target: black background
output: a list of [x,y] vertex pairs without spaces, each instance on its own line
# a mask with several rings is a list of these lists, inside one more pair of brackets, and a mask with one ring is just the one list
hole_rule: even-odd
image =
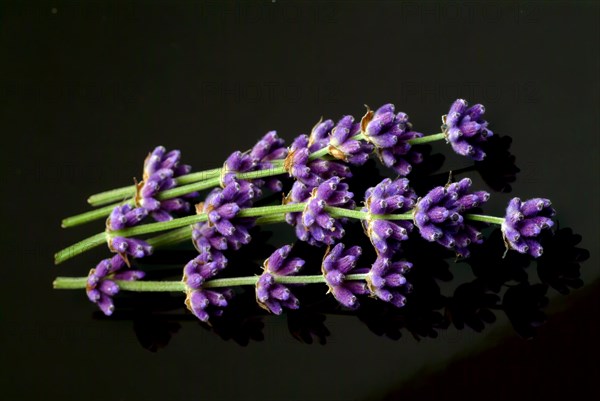
[[[57,2],[6,2],[0,6],[0,131],[2,135],[2,288],[0,292],[1,386],[5,399],[396,399],[424,399],[459,396],[465,399],[555,399],[597,390],[592,381],[598,378],[599,236],[599,6],[597,2],[263,2],[88,2]],[[285,317],[265,317],[264,341],[243,346],[222,339],[188,318],[168,345],[153,354],[139,345],[128,318],[97,320],[82,291],[53,291],[50,284],[56,275],[83,276],[106,252],[99,249],[54,268],[52,253],[101,229],[101,223],[65,230],[60,228],[60,218],[86,210],[87,195],[131,182],[147,152],[158,144],[183,150],[185,160],[197,170],[216,167],[235,149],[247,149],[264,133],[275,128],[287,141],[300,133],[307,133],[320,116],[336,119],[343,114],[362,115],[364,103],[375,107],[390,101],[409,114],[418,131],[439,133],[440,117],[457,96],[485,104],[493,132],[514,138],[511,150],[521,170],[510,194],[495,194],[485,210],[500,216],[511,194],[525,198],[542,195],[553,200],[560,224],[583,236],[580,246],[591,252],[580,273],[586,285],[566,297],[549,290],[548,322],[531,341],[518,337],[504,316],[480,334],[470,329],[441,331],[439,338],[417,341],[406,331],[398,342],[375,335],[353,316],[330,316],[326,322],[331,333],[325,346],[303,344],[289,335]],[[454,156],[442,142],[432,148],[448,157],[440,172],[467,166],[469,162]],[[452,266],[456,278],[462,277],[468,265]],[[486,187],[475,173],[475,184]]]

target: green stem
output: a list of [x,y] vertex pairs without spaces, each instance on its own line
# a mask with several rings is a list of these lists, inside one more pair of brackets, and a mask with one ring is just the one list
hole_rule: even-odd
[[409,140],[408,143],[412,145],[423,144],[436,141],[442,140],[446,138],[445,133],[439,133],[437,134],[429,135]]
[[[114,280],[121,290],[139,292],[181,292],[186,290],[186,286],[184,282],[180,281],[132,281]],[[251,276],[249,277],[244,277],[213,279],[204,283],[202,288],[214,288],[240,286],[255,286],[260,276]],[[285,276],[273,275],[275,282],[285,284],[306,284],[325,283],[324,275]],[[53,283],[53,289],[86,289],[87,277],[57,277]],[[366,278],[368,274],[352,274],[346,276],[346,280],[358,281]]]
[[162,247],[175,244],[189,240],[191,237],[192,230],[191,226],[187,226],[179,229],[174,230],[158,236],[150,238],[145,242],[154,247]]
[[[135,194],[135,185],[128,186],[106,191],[92,195],[87,200],[90,205],[95,206],[99,206],[127,198],[133,197]],[[184,185],[195,182],[207,180],[219,176],[222,168],[218,168],[192,173],[175,178],[177,185]]]
[[499,225],[503,224],[505,219],[501,217],[490,216],[486,215],[472,214],[468,214],[464,216],[465,218],[470,220],[483,222],[495,224]]
[[93,236],[83,240],[64,249],[60,251],[55,254],[55,264],[59,264],[71,258],[87,251],[104,243],[106,243],[107,239],[106,233],[100,233]]

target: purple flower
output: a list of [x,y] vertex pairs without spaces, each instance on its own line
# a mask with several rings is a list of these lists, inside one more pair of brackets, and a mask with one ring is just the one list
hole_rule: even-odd
[[319,121],[313,128],[309,137],[308,147],[310,152],[314,152],[319,150],[325,147],[329,144],[330,140],[330,136],[335,123],[329,119],[324,121]]
[[182,175],[188,174],[191,170],[191,166],[180,164],[180,151],[174,150],[167,153],[164,147],[160,146],[154,149],[145,160],[144,164],[143,181],[138,184],[135,200],[137,205],[147,209],[155,220],[159,222],[173,220],[173,214],[184,214],[189,212],[191,208],[190,203],[186,200],[199,195],[195,192],[180,197],[160,201],[155,197],[161,192],[173,188],[177,185],[175,178]]
[[118,254],[111,258],[102,260],[95,268],[90,270],[86,286],[86,293],[91,302],[96,303],[105,315],[111,315],[114,310],[114,306],[112,297],[119,292],[119,287],[115,280],[133,281],[138,280],[144,277],[144,272],[136,270],[128,270],[119,272],[125,265],[125,261]]
[[329,206],[333,207],[354,208],[353,195],[348,189],[348,185],[341,182],[340,178],[334,177],[329,179],[310,191],[306,186],[300,183],[294,185],[286,200],[286,203],[295,203],[306,202],[306,207],[302,213],[288,213],[285,220],[291,225],[295,226],[297,236],[300,240],[305,241],[312,245],[323,244],[331,245],[337,240],[341,239],[345,233],[342,227],[343,220],[331,218],[326,209]]
[[115,207],[111,213],[107,221],[107,227],[111,230],[119,230],[137,225],[140,222],[148,215],[148,211],[144,208],[140,207],[134,208],[132,205],[126,204]]
[[412,288],[405,278],[405,274],[412,268],[412,263],[405,261],[392,262],[391,259],[385,256],[378,256],[376,260],[368,274],[366,279],[367,285],[372,295],[384,301],[392,303],[395,307],[401,307],[405,305],[406,299],[405,295],[410,292]]
[[[137,225],[142,220],[146,217],[148,213],[146,209],[141,207],[135,208],[129,204],[125,204],[114,208],[106,222],[107,231],[119,230]],[[110,250],[119,254],[124,260],[128,264],[127,256],[131,256],[134,258],[141,258],[152,254],[153,250],[151,246],[145,241],[139,239],[116,236],[109,239],[108,244]]]
[[472,182],[468,177],[456,183],[453,183],[444,187],[437,187],[433,189],[425,196],[418,201],[415,208],[414,221],[420,231],[422,237],[431,242],[435,241],[447,248],[454,249],[458,255],[465,257],[469,256],[468,245],[473,242],[481,243],[483,239],[482,234],[471,225],[464,221],[463,213],[484,203],[489,199],[489,193],[484,191],[468,192]]
[[365,282],[354,280],[347,280],[346,276],[350,274],[356,274],[367,273],[368,269],[355,269],[356,263],[362,252],[360,246],[354,246],[345,250],[345,246],[340,242],[330,250],[323,260],[322,271],[330,291],[341,304],[349,308],[357,308],[359,305],[356,295],[368,294],[369,291]]
[[422,155],[412,149],[408,141],[415,138],[422,137],[422,134],[411,130],[412,126],[406,114],[401,112],[395,114],[394,104],[387,104],[374,111],[368,110],[361,122],[362,131],[368,141],[375,145],[377,153],[382,163],[386,166],[394,169],[395,172],[402,176],[409,174],[412,169],[412,164],[419,164],[422,160]]
[[[278,137],[275,131],[270,131],[259,140],[249,152],[245,153],[238,151],[231,154],[227,159],[223,167],[222,182],[227,183],[230,177],[234,177],[238,173],[260,170],[266,170],[274,167],[272,161],[277,160],[283,160],[287,155],[287,149],[284,145],[284,140]],[[267,188],[276,192],[281,191],[282,187],[281,181],[275,178],[268,178],[264,179],[258,179],[252,180],[252,183],[258,187],[266,186]]]
[[378,254],[393,254],[397,249],[401,241],[408,239],[408,232],[412,231],[413,225],[409,220],[386,220],[377,218],[376,215],[393,214],[399,214],[408,212],[413,208],[416,198],[414,191],[410,189],[408,179],[403,178],[392,181],[391,179],[387,178],[376,186],[367,190],[365,194],[365,206],[361,211],[369,213],[369,217],[362,222],[366,232]]
[[350,169],[345,165],[339,162],[324,160],[320,159],[310,160],[309,140],[306,135],[300,135],[294,140],[284,164],[286,170],[292,177],[310,187],[316,187],[324,181],[332,177],[351,177]]
[[284,276],[294,275],[298,273],[304,265],[305,261],[299,258],[290,258],[289,254],[291,250],[291,245],[286,245],[276,250],[265,262],[263,267],[264,271],[258,280],[256,286],[256,298],[259,305],[263,308],[273,313],[278,315],[282,313],[284,307],[290,309],[299,309],[299,301],[286,286],[277,282],[277,277]]
[[185,265],[183,280],[188,288],[195,290],[200,289],[206,280],[212,278],[225,268],[227,264],[227,260],[221,252],[217,251],[203,252]]
[[551,217],[555,215],[555,210],[551,207],[551,203],[548,199],[540,198],[531,199],[523,202],[518,198],[513,198],[508,205],[505,218],[501,226],[501,229],[507,248],[513,249],[521,253],[527,253],[536,258],[542,255],[543,249],[536,237],[540,234],[542,230],[551,228],[554,224]]
[[207,322],[211,316],[221,316],[224,308],[228,305],[228,301],[234,296],[233,290],[229,289],[210,290],[208,289],[201,288],[192,290],[188,288],[185,304],[190,311],[203,322]]
[[363,165],[368,159],[370,154],[374,149],[373,145],[361,140],[351,139],[356,135],[360,133],[360,123],[354,123],[354,117],[347,115],[340,120],[332,131],[328,149],[330,154],[334,157],[354,165]]
[[457,99],[452,105],[447,115],[442,117],[443,124],[442,129],[446,136],[447,140],[451,145],[455,152],[460,155],[467,156],[477,161],[481,161],[485,158],[485,154],[480,145],[493,135],[492,131],[487,128],[488,122],[481,118],[485,112],[484,106],[479,104],[469,107],[465,99]]
[[239,211],[252,205],[253,200],[262,193],[254,184],[244,180],[238,180],[232,176],[228,180],[227,185],[222,189],[218,188],[213,190],[207,197],[204,203],[198,206],[198,212],[207,214],[208,222],[194,224],[192,232],[192,238],[197,249],[202,249],[208,246],[221,250],[230,248],[237,249],[251,241],[249,230],[254,224],[255,219],[249,218],[235,218]]

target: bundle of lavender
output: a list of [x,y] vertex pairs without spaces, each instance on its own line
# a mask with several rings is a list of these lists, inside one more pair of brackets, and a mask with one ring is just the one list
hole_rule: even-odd
[[[434,188],[420,198],[411,187],[407,175],[424,157],[412,146],[444,139],[457,154],[479,161],[486,157],[481,145],[493,135],[483,117],[485,108],[479,104],[469,107],[465,100],[458,99],[443,118],[442,132],[428,136],[414,131],[407,115],[388,103],[375,111],[369,110],[358,123],[352,116],[343,116],[336,124],[332,120],[320,121],[308,135],[299,135],[288,148],[275,132],[269,132],[249,151],[232,153],[221,168],[193,173],[188,165],[181,164],[179,151],[167,151],[159,145],[145,160],[142,180],[134,185],[93,195],[87,201],[93,206],[109,205],[63,220],[63,227],[70,227],[107,217],[105,231],[59,251],[54,258],[57,264],[102,244],[107,244],[113,256],[103,260],[85,278],[58,277],[53,284],[56,289],[85,289],[89,298],[108,316],[114,311],[113,297],[121,290],[185,292],[186,307],[203,322],[223,313],[237,286],[254,286],[258,305],[278,315],[285,309],[297,309],[301,304],[292,291],[296,285],[324,283],[339,303],[348,308],[358,308],[360,296],[370,296],[402,308],[412,287],[405,277],[413,264],[402,258],[401,243],[416,232],[424,239],[454,250],[459,257],[468,258],[470,247],[483,241],[481,230],[487,224],[499,224],[507,249],[540,257],[543,249],[537,238],[541,231],[552,227],[554,211],[548,199],[538,198],[522,201],[515,197],[509,202],[504,218],[474,213],[489,199],[489,192],[472,190],[470,178]],[[262,274],[222,278],[228,262],[225,251],[238,249],[251,242],[250,227],[285,222],[293,226],[298,239],[316,247],[326,247],[320,275],[302,275],[305,260],[291,255],[291,245],[280,247],[264,261]],[[191,239],[199,254],[184,266],[181,281],[143,281],[144,271],[131,268],[132,261],[150,256],[154,249],[168,246]],[[361,166],[373,155],[398,175],[395,179],[387,178],[365,192],[361,206],[357,206],[354,194],[345,181],[351,174],[350,166]],[[353,218],[360,221],[376,252],[376,259],[365,265],[360,263],[361,247],[343,243],[346,223]],[[285,193],[282,204],[258,207],[253,205],[262,195],[263,190]],[[293,180],[292,188],[284,188],[280,177],[288,174]],[[194,204],[200,191],[212,189],[203,202]],[[166,233],[148,238],[138,237],[158,232]]]

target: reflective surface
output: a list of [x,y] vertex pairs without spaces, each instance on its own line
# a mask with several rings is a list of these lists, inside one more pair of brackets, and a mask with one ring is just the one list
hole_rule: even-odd
[[[460,396],[467,399],[553,399],[582,395],[598,376],[599,234],[599,10],[598,3],[426,3],[260,3],[179,2],[168,8],[159,4],[101,4],[85,7],[62,3],[0,6],[0,63],[2,146],[4,271],[0,303],[3,374],[0,379],[6,399],[422,399]],[[340,310],[321,286],[305,287],[300,294],[305,309],[281,317],[269,316],[254,305],[252,293],[242,293],[225,316],[211,327],[200,324],[183,308],[183,296],[127,294],[117,297],[117,313],[110,318],[101,317],[82,291],[53,291],[50,284],[56,275],[84,276],[107,252],[101,248],[53,268],[54,251],[102,229],[99,223],[62,231],[59,219],[87,208],[85,200],[91,193],[126,184],[141,173],[142,159],[155,144],[182,149],[184,161],[198,170],[216,167],[235,149],[247,149],[264,133],[274,128],[287,140],[308,131],[320,117],[337,119],[343,114],[362,115],[364,102],[374,107],[388,101],[409,114],[416,129],[427,134],[439,132],[440,117],[457,96],[485,104],[495,137],[487,162],[474,164],[454,154],[442,142],[430,146],[427,160],[410,178],[419,195],[446,182],[451,169],[455,178],[472,177],[475,186],[493,193],[484,211],[500,216],[510,197],[549,197],[558,211],[558,234],[545,240],[545,255],[537,262],[510,252],[505,259],[498,230],[488,229],[486,242],[467,260],[456,262],[449,252],[415,239],[404,248],[415,267],[410,277],[416,289],[405,309],[397,310],[366,300],[357,314]],[[255,244],[232,256],[231,266],[241,270],[253,269],[275,246],[292,241],[292,230],[283,225],[256,231]],[[184,263],[194,252],[160,252],[148,262],[152,277],[178,277],[165,263]],[[372,162],[356,172],[352,189],[358,194],[377,182],[379,171]],[[297,245],[316,271],[321,254]],[[357,225],[346,238],[355,244],[365,240]]]

